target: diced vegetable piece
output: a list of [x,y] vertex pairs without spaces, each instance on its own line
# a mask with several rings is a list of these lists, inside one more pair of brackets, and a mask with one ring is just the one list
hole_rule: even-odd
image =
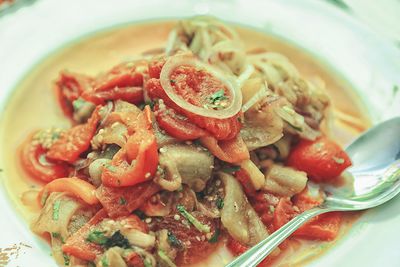
[[223,141],[219,141],[215,138],[211,136],[207,136],[200,138],[201,143],[215,156],[221,160],[227,162],[236,164],[240,164],[241,162],[250,158],[249,152],[245,144],[240,136],[230,140]]
[[341,149],[339,145],[325,137],[322,137],[314,141],[311,141],[302,139],[292,150],[287,161],[288,165],[305,172],[309,175],[310,179],[316,182],[331,182],[341,174],[347,167],[351,166],[351,161],[346,152]]
[[201,232],[205,233],[209,233],[210,231],[210,227],[207,225],[203,224],[199,221],[192,215],[187,211],[183,205],[177,205],[177,209],[189,222],[195,226],[195,228]]

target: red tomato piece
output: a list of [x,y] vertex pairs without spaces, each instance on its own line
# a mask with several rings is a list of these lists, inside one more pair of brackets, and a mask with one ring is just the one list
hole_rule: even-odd
[[293,205],[289,198],[281,198],[278,204],[275,209],[274,214],[273,223],[274,229],[275,231],[291,220],[293,218],[299,214],[294,210]]
[[314,220],[299,228],[293,235],[300,238],[312,240],[331,241],[335,239],[338,236],[341,224],[341,218],[342,216],[340,212],[330,212],[332,213],[323,214],[319,216]]
[[[220,119],[204,117],[183,109],[170,100],[161,85],[159,80],[152,78],[144,85],[149,95],[153,99],[162,99],[166,105],[181,114],[185,116],[193,123],[206,130],[218,140],[228,140],[236,137],[240,130],[241,125],[238,119],[239,113],[230,118],[224,119]],[[201,94],[207,94],[203,92],[204,87],[213,86],[213,90],[215,90],[216,86],[207,84],[201,86],[201,89],[196,87],[200,86],[195,82],[193,82],[196,90],[190,89],[192,84],[190,81],[179,87],[179,92],[185,96],[185,99],[193,104],[201,105],[197,98],[207,99],[207,97],[203,95],[199,96],[195,91],[202,91]],[[194,80],[198,79],[191,73]],[[187,78],[187,82],[191,79]],[[213,94],[209,91],[208,94]]]
[[311,141],[302,139],[292,150],[287,161],[288,165],[305,172],[309,175],[310,179],[316,182],[331,182],[341,174],[347,167],[351,166],[351,161],[346,152],[341,149],[339,145],[325,137],[322,137],[314,141]]
[[130,186],[150,180],[156,172],[158,164],[158,150],[156,140],[151,123],[151,112],[149,106],[146,106],[145,110],[137,118],[138,121],[136,131],[128,138],[127,143],[124,148],[121,148],[112,160],[111,165],[103,170],[102,179],[103,184],[107,186],[117,187]]
[[59,77],[55,84],[55,90],[58,101],[62,109],[63,113],[67,116],[71,118],[74,110],[72,105],[73,101],[77,100],[82,93],[90,89],[93,81],[91,77],[79,74],[75,74],[64,71],[65,72],[61,72]]
[[79,157],[81,153],[85,152],[89,147],[92,139],[96,131],[98,124],[100,120],[100,116],[98,111],[100,107],[97,107],[93,112],[91,117],[89,119],[85,124],[77,125],[70,129],[65,133],[52,145],[47,153],[47,157],[51,159],[56,160],[65,161],[71,163],[75,162]]
[[150,78],[154,78],[158,79],[160,78],[160,74],[163,66],[165,64],[165,60],[163,59],[159,59],[161,60],[156,60],[150,63],[148,69],[148,71]]
[[148,181],[150,182],[141,183],[134,186],[126,187],[110,187],[102,185],[98,188],[96,194],[99,200],[104,208],[107,212],[110,217],[115,217],[128,215],[140,207],[157,192],[160,191],[160,187],[152,181]]
[[39,179],[45,182],[49,182],[55,179],[59,178],[68,177],[70,168],[69,165],[62,162],[58,162],[52,161],[46,157],[47,149],[44,149],[40,143],[32,139],[33,135],[23,144],[20,157],[22,165],[25,171],[34,178]]
[[197,126],[189,121],[186,117],[180,115],[173,109],[166,106],[162,109],[159,108],[159,104],[154,107],[155,113],[155,117],[159,126],[163,129],[171,136],[183,141],[190,140],[194,140],[206,135],[207,135],[207,132]]
[[143,75],[136,70],[136,66],[127,64],[122,64],[115,67],[109,72],[107,74],[103,75],[96,79],[91,90],[85,90],[80,97],[97,105],[103,105],[108,100],[121,100],[136,104],[143,102]]
[[238,135],[236,138],[229,140],[219,141],[215,138],[211,136],[207,136],[200,138],[201,143],[215,156],[221,160],[230,163],[237,164],[241,162],[250,158],[249,152],[242,138]]
[[[188,227],[179,220],[178,221],[174,219],[174,215],[169,215],[161,218],[163,219],[154,225],[154,231],[165,229],[167,230],[177,237],[183,244],[183,249],[178,251],[177,258],[176,256],[175,263],[179,266],[184,266],[188,265],[193,264],[202,260],[209,256],[216,248],[218,246],[218,242],[212,243],[207,240],[200,238],[205,234],[200,232],[192,225]],[[216,221],[197,212],[191,212],[192,215],[203,224],[206,224],[210,226],[210,233],[213,237],[219,227]]]
[[256,195],[256,191],[252,183],[249,174],[242,168],[237,171],[234,174],[236,178],[241,184],[247,196],[254,196]]

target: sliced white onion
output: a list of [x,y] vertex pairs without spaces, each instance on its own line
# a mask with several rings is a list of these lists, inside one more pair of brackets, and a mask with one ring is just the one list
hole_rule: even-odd
[[248,80],[255,70],[254,66],[252,64],[248,64],[245,68],[243,72],[238,76],[237,81],[238,87],[241,88],[246,80]]
[[263,99],[268,96],[267,84],[266,83],[262,84],[258,92],[251,97],[242,107],[242,112],[246,112],[248,110],[257,103]]
[[[209,65],[201,62],[191,56],[185,55],[179,55],[168,58],[160,73],[160,81],[161,85],[170,99],[182,108],[195,114],[206,117],[222,119],[229,118],[237,114],[241,110],[242,98],[241,91],[237,87],[234,81],[232,81],[222,73]],[[175,93],[170,81],[170,77],[174,70],[180,66],[192,66],[198,69],[202,69],[206,71],[223,83],[230,92],[232,99],[229,107],[219,110],[212,110],[199,107],[189,103],[183,99],[177,94]]]

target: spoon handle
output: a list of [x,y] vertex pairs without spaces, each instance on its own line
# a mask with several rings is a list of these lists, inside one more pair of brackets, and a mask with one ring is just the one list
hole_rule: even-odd
[[251,248],[224,267],[255,267],[266,257],[280,244],[302,225],[309,220],[314,217],[323,213],[329,212],[333,210],[318,207],[309,210],[297,216],[276,231],[265,239],[260,242]]

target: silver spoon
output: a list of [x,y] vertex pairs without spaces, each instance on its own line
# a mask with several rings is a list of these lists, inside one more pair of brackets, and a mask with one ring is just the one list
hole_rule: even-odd
[[353,166],[347,170],[354,178],[353,187],[350,191],[348,186],[344,186],[340,188],[324,188],[327,194],[325,201],[319,206],[309,210],[297,216],[272,234],[244,253],[231,262],[225,267],[255,267],[280,244],[302,225],[313,217],[327,212],[338,211],[354,211],[363,210],[376,207],[390,200],[400,192],[400,116],[379,124],[357,138],[346,150],[353,162]]

